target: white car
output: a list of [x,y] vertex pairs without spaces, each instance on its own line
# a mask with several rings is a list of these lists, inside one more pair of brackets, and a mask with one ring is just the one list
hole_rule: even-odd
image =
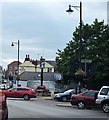
[[108,113],[109,113],[109,86],[103,86],[100,90],[97,96],[96,103],[98,105],[102,108],[103,112]]
[[10,84],[7,84],[4,83],[0,84],[0,89],[2,90],[9,89],[10,88]]

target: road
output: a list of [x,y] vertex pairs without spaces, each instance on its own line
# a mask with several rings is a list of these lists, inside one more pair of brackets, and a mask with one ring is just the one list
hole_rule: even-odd
[[93,109],[91,110],[86,109],[82,110],[77,109],[75,106],[73,107],[69,104],[64,103],[55,101],[53,100],[47,100],[43,98],[39,97],[38,98],[34,98],[29,100],[30,101],[24,101],[22,98],[18,99],[20,98],[15,99],[17,98],[8,98],[7,103],[8,101],[9,117],[10,118],[109,118],[107,115],[107,114],[104,113],[100,110]]

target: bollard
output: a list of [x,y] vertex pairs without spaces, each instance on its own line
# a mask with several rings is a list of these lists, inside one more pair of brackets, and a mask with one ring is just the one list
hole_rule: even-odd
[[51,97],[54,98],[54,91],[51,91]]

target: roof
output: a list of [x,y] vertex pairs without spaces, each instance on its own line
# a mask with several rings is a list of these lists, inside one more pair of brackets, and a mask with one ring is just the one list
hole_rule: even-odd
[[[12,64],[15,64],[16,63],[17,65],[18,61],[14,61],[9,64],[8,65],[8,66]],[[20,60],[19,63],[20,64],[21,64]]]
[[[44,61],[52,66],[56,67],[56,61],[50,60],[46,60]],[[39,60],[35,61],[33,59],[33,64],[35,65],[37,61],[37,65],[41,63],[40,62]]]
[[55,67],[56,67],[56,61],[52,61],[48,60],[50,61],[45,61],[47,62],[51,65]]
[[[15,87],[11,88],[10,89],[17,88],[23,88],[32,89],[30,87],[22,86],[13,86]],[[4,89],[4,91],[5,91],[5,90]],[[9,89],[8,89],[8,90],[9,90]]]
[[18,66],[22,67],[26,67],[26,66],[30,67],[34,67],[36,66],[29,61],[25,61],[25,62]]
[[[26,72],[21,73],[21,75],[20,75],[22,80],[32,80],[30,79],[34,80],[37,79],[37,80],[41,79],[39,75],[42,73],[38,72],[30,72],[24,71]],[[54,74],[56,73],[49,72],[51,73],[46,72],[43,72],[43,80],[47,81],[51,81],[54,80]]]

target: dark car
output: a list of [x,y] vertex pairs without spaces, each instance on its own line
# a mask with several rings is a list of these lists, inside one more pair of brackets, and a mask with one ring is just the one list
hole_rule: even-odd
[[49,88],[48,90],[44,84],[43,86],[40,85],[38,86],[35,88],[35,85],[34,88],[38,95],[39,94],[40,96],[40,94],[44,95],[48,95],[49,91]]
[[0,92],[0,120],[7,120],[8,118],[8,113],[7,100],[5,95],[2,91],[1,89]]
[[77,105],[78,109],[84,109],[86,106],[86,108],[90,108],[96,106],[95,103],[96,96],[98,93],[98,91],[94,90],[88,90],[86,91],[76,95],[72,95],[70,101],[71,105]]
[[31,88],[27,87],[23,87],[19,86],[21,87],[14,87],[8,90],[3,90],[4,94],[5,92],[6,97],[20,98],[24,98],[24,100],[29,100],[31,98],[36,98],[37,96],[36,92]]
[[[57,99],[59,101],[63,101],[63,102],[71,100],[70,99],[72,94],[76,94],[76,90],[74,89],[71,89],[67,90],[62,93],[58,93],[54,95],[54,99]],[[81,92],[86,91],[86,90],[87,89],[83,88],[82,87]],[[77,91],[78,94],[80,92],[78,88]]]

